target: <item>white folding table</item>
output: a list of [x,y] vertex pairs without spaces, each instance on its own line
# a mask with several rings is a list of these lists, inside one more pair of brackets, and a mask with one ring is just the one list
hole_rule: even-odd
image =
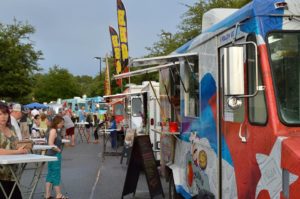
[[20,164],[22,169],[24,169],[26,164],[31,163],[38,163],[36,168],[35,169],[34,175],[30,186],[28,191],[29,193],[29,197],[27,198],[31,199],[32,198],[41,175],[44,166],[46,162],[53,161],[57,161],[57,157],[51,156],[32,154],[23,154],[21,155],[0,155],[0,165],[7,165],[12,173],[12,175],[15,181],[15,183],[10,193],[7,195],[0,181],[0,185],[1,190],[6,198],[7,199],[11,199],[14,189],[18,186],[20,190],[23,197],[24,197],[24,192],[21,188],[20,182],[21,176],[23,172],[16,172],[13,170],[12,166],[16,164]]
[[56,145],[33,145],[33,146],[32,150],[35,151],[43,151],[49,149],[51,149],[57,147]]
[[53,149],[57,147],[56,145],[35,145],[37,144],[33,145],[32,149],[33,153],[38,154],[45,155],[46,150],[51,149]]
[[[46,138],[33,138],[29,139],[32,140],[35,144],[39,145],[46,144]],[[62,143],[70,143],[70,140],[68,139],[62,139]]]

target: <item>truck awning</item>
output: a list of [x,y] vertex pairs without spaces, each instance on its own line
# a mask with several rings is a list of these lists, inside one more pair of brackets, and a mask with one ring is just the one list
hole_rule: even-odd
[[178,60],[177,62],[171,63],[166,64],[152,67],[147,68],[134,71],[130,72],[122,73],[118,75],[114,75],[113,78],[114,79],[119,79],[131,77],[144,74],[149,73],[158,72],[156,71],[162,70],[167,68],[172,67],[176,65],[180,65],[179,64]]
[[198,54],[197,52],[193,52],[191,53],[173,54],[168,55],[166,56],[162,56],[147,58],[135,59],[131,61],[132,66],[141,66],[158,65],[163,65],[171,62],[175,62],[179,60],[179,58],[187,57],[189,58],[193,58],[193,57],[197,58]]
[[113,78],[115,79],[119,79],[131,77],[148,73],[157,72],[161,70],[165,69],[179,65],[179,59],[181,58],[196,59],[198,55],[198,53],[194,52],[192,53],[172,54],[173,55],[155,57],[149,58],[135,59],[131,62],[133,67],[134,66],[153,66],[148,68],[132,71],[133,72],[122,73],[118,75],[114,75]]
[[139,92],[135,92],[127,93],[123,93],[112,95],[103,96],[103,98],[107,99],[107,98],[111,99],[116,98],[123,98],[127,96],[135,95],[139,95],[145,93],[146,93],[146,91],[143,91]]

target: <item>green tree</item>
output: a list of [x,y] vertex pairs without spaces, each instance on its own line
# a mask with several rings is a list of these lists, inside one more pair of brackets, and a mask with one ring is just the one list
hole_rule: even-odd
[[50,69],[48,74],[37,74],[36,77],[36,82],[35,87],[33,93],[33,97],[34,97],[36,101],[42,102],[46,102],[55,101],[59,98],[65,99],[72,98],[75,96],[79,96],[81,94],[80,91],[80,85],[74,77],[67,69],[60,68],[60,67],[56,65],[51,68]]
[[[104,88],[103,81],[101,81],[101,77],[99,75],[93,78],[93,80],[90,85],[88,96],[103,96],[104,92]],[[103,76],[102,73],[101,76]]]
[[31,91],[32,87],[33,79],[33,74],[41,69],[38,65],[38,60],[42,59],[42,52],[34,50],[34,45],[30,39],[31,34],[35,33],[35,30],[31,25],[22,23],[15,20],[13,25],[7,25],[0,23],[0,74],[1,78],[0,91],[0,98],[10,101],[16,101],[23,102]]
[[204,13],[214,8],[239,8],[250,2],[252,0],[229,0],[225,1],[221,0],[199,0],[199,2],[195,3],[193,6],[185,5],[188,9],[186,13],[184,13],[182,19],[183,17],[181,24],[177,27],[179,27],[179,31],[182,35],[182,39],[185,40],[189,40],[201,33],[202,29],[202,18]]
[[162,55],[168,54],[172,52],[182,44],[181,39],[182,36],[179,33],[175,34],[161,30],[160,34],[158,34],[159,38],[159,40],[155,42],[154,43],[152,47],[146,47],[147,50],[151,52],[145,57],[161,56]]
[[79,96],[83,97],[82,96],[84,95],[91,96],[92,91],[91,89],[93,88],[93,84],[95,84],[94,82],[94,78],[90,76],[86,75],[82,75],[84,76],[77,76],[75,77],[76,81],[77,82],[79,87],[78,86],[79,90]]

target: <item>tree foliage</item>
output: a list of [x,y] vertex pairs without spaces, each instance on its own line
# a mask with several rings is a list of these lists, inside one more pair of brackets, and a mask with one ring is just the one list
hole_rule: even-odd
[[32,87],[33,80],[33,76],[34,72],[41,70],[38,66],[38,60],[42,59],[42,52],[34,50],[34,45],[29,38],[31,34],[35,33],[35,30],[31,25],[22,23],[15,20],[13,25],[7,25],[0,23],[0,74],[1,78],[0,91],[0,98],[12,101],[18,101],[22,102],[31,91]]
[[93,84],[94,78],[90,76],[86,75],[82,75],[84,76],[75,76],[75,80],[78,86],[79,92],[80,95],[78,96],[82,96],[85,95],[90,96],[89,94],[91,93],[91,89]]
[[69,73],[67,69],[60,68],[59,66],[54,66],[54,67],[50,69],[48,74],[37,74],[36,77],[36,81],[35,86],[33,92],[33,96],[36,101],[42,102],[46,102],[55,101],[59,98],[65,99],[69,98],[73,98],[75,96],[80,96],[80,90],[79,85],[80,85],[76,80],[73,75]]

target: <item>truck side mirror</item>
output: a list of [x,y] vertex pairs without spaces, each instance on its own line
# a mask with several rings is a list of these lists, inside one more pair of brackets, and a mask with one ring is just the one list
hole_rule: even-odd
[[244,63],[243,58],[244,50],[242,46],[233,46],[224,49],[224,78],[223,76],[224,84],[224,94],[228,96],[238,96],[243,95],[245,94],[244,87],[245,80],[244,77]]
[[131,105],[128,105],[127,108],[127,114],[130,115],[131,113]]

